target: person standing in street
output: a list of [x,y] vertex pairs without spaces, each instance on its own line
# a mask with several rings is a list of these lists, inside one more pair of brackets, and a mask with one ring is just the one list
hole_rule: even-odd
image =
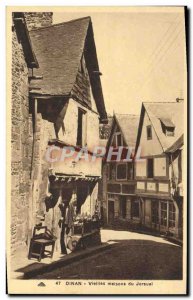
[[67,254],[67,252],[65,242],[66,238],[73,226],[74,222],[74,217],[75,213],[74,202],[72,201],[68,202],[70,201],[64,199],[59,205],[59,207],[61,211],[61,217],[58,224],[61,229],[60,236],[60,242],[61,250],[61,254]]
[[65,233],[68,232],[67,226],[66,226],[65,222],[66,216],[66,212],[68,204],[68,202],[64,200],[62,200],[62,201],[59,205],[59,206],[61,213],[61,217],[58,224],[61,229],[60,236],[60,242],[61,250],[61,254],[67,254],[67,252],[65,242]]

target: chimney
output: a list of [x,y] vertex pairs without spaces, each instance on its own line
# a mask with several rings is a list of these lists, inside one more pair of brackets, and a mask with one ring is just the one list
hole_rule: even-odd
[[185,100],[182,98],[176,98],[176,102],[179,103],[183,102]]
[[27,26],[27,27],[29,31],[35,29],[45,27],[52,25],[53,19],[53,13],[51,12],[25,12],[24,14]]

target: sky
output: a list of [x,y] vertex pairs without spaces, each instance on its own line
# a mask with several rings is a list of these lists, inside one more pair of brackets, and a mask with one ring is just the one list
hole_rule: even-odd
[[75,8],[66,8],[65,11],[54,12],[53,19],[53,23],[59,23],[86,16],[90,16],[93,24],[94,35],[100,71],[102,72],[101,80],[106,109],[109,114],[117,113],[140,114],[141,105],[142,101],[174,101],[178,97],[186,97],[186,62],[185,35],[184,16],[182,8],[151,7],[131,8],[94,8]]

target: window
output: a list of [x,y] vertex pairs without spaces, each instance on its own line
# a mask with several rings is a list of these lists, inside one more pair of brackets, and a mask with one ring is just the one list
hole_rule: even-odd
[[117,141],[116,146],[119,147],[117,146],[122,146],[122,137],[120,133],[118,134],[117,135]]
[[139,201],[131,201],[131,213],[132,219],[134,217],[135,218],[139,218],[140,211],[139,208]]
[[167,202],[161,202],[161,225],[167,227]]
[[127,165],[125,164],[118,164],[117,167],[116,178],[119,180],[127,179]]
[[174,136],[174,128],[168,128],[170,127],[166,128],[165,132],[166,136]]
[[152,139],[152,129],[151,125],[148,125],[147,128],[147,139],[150,140]]
[[173,203],[169,203],[169,227],[175,227],[175,207]]
[[86,143],[85,138],[85,112],[81,109],[79,107],[78,112],[78,120],[77,137],[77,146],[81,146],[79,147],[85,146]]
[[152,201],[151,207],[152,217],[152,223],[157,224],[159,223],[159,202],[157,201]]
[[112,141],[112,146],[114,147],[123,146],[123,140],[122,136],[120,132],[116,133],[114,133]]
[[151,159],[147,159],[147,177],[149,178],[153,178],[154,176],[154,161],[152,157]]
[[161,118],[160,120],[162,128],[163,133],[167,136],[174,136],[175,130],[175,126],[172,121],[168,118],[167,119],[165,118]]
[[129,180],[133,179],[133,164],[134,163],[130,162],[128,164],[128,179],[131,179]]

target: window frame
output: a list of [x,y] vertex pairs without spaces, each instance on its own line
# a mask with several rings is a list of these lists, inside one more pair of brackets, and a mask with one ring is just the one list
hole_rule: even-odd
[[[168,227],[171,228],[175,228],[176,224],[176,209],[174,204],[169,202],[168,209],[169,210],[168,215]],[[171,211],[170,208],[172,207],[174,210]],[[173,224],[172,226],[170,225],[172,222]],[[172,214],[172,218],[170,218],[171,216]]]
[[[123,137],[121,133],[122,132],[115,132],[112,137],[111,144],[113,146],[116,148],[120,146],[123,146]],[[121,145],[118,145],[118,136],[122,137],[121,138]],[[115,145],[113,145],[114,143],[115,141]]]
[[[171,137],[175,136],[175,128],[169,127],[165,127],[165,135],[170,137],[173,136]],[[173,129],[174,130],[169,130],[169,129]]]
[[[147,171],[147,178],[149,179],[153,179],[154,177],[154,158],[147,158],[147,166],[146,164]],[[152,169],[153,167],[152,172],[152,177],[149,176],[149,163],[150,159],[152,162]]]
[[[127,175],[128,170],[127,163],[120,163],[116,164],[116,180],[119,181],[124,181],[128,179],[128,173]],[[126,177],[124,178],[120,178],[122,179],[117,178],[117,168],[121,165],[125,165],[126,169]]]
[[173,126],[166,125],[162,119],[160,119],[162,129],[163,133],[167,136],[175,136],[175,125]]
[[[147,125],[146,128],[147,140],[152,140],[152,125]],[[150,130],[150,135],[148,134],[148,130]]]
[[[128,162],[127,165],[127,180],[134,180],[134,166],[133,162]],[[132,173],[131,179],[129,176],[129,170],[131,170],[131,175]]]
[[[168,211],[168,207],[167,202],[163,201],[161,201],[160,204],[160,225],[166,227],[167,227],[168,220],[167,219]],[[164,209],[163,210],[162,205],[165,205],[166,207],[166,209]],[[166,217],[162,216],[163,211],[166,215]],[[162,221],[163,219],[163,223]]]
[[[87,123],[86,118],[86,114],[87,112],[83,109],[80,107],[78,107],[78,111],[77,126],[77,137],[76,146],[79,147],[84,147],[86,144],[86,142],[85,140],[84,142],[84,137],[86,141],[86,138],[86,121]],[[80,133],[79,135],[79,131],[80,129],[79,122],[79,113],[81,113],[81,124],[82,122],[81,127],[81,143],[77,143],[80,141],[78,141]],[[83,136],[83,133],[85,129],[85,136]],[[85,117],[85,121],[84,123],[84,119]]]

